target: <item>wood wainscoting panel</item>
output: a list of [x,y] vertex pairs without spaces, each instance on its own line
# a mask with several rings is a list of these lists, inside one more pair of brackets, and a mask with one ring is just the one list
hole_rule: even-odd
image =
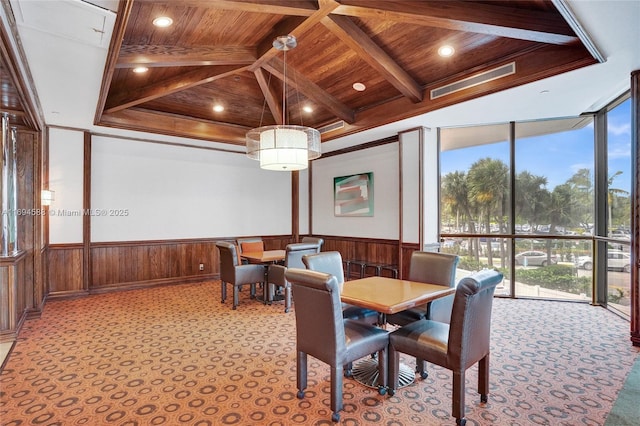
[[27,282],[27,267],[31,263],[27,261],[30,257],[29,253],[23,251],[14,256],[0,259],[0,343],[10,342],[15,340],[23,322],[33,305],[33,287],[32,282]]
[[[389,240],[335,236],[313,235],[324,239],[324,245],[322,251],[337,251],[341,253],[343,260],[361,260],[371,264],[378,264],[395,265],[398,269],[399,273],[406,273],[411,252],[418,249],[418,245],[403,245],[403,262],[407,265],[399,265],[399,242],[396,240]],[[350,272],[354,275],[350,278],[355,278],[355,269]],[[366,273],[370,275],[371,271]]]
[[[112,289],[114,287],[136,287],[148,285],[211,279],[218,275],[218,251],[215,245],[215,240],[198,240],[148,241],[95,243],[91,244],[91,269],[90,290]],[[201,263],[204,270],[199,269]]]
[[50,245],[48,249],[48,284],[49,282],[48,295],[49,298],[53,297],[74,295],[86,293],[86,289],[83,288],[83,249],[82,244],[58,244]]

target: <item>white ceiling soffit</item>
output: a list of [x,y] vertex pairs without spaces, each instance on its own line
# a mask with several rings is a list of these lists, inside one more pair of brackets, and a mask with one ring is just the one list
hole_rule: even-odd
[[62,37],[77,42],[107,49],[110,43],[111,33],[116,17],[115,13],[98,6],[79,0],[55,1],[27,1],[13,2],[14,13],[17,24],[21,25],[56,36]]
[[[446,151],[475,146],[500,142],[504,142],[509,140],[509,123],[503,123],[499,124],[487,125],[470,127],[450,128],[441,129],[440,139],[441,145],[441,151]],[[516,123],[516,139],[521,139],[525,138],[559,133],[582,128],[592,123],[592,116],[590,116],[540,121],[520,122]]]

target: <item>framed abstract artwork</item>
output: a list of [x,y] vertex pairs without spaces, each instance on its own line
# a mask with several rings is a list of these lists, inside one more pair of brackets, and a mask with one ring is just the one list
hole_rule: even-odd
[[353,175],[337,177],[334,178],[334,212],[335,216],[373,216],[374,212],[374,197],[373,172],[368,172]]

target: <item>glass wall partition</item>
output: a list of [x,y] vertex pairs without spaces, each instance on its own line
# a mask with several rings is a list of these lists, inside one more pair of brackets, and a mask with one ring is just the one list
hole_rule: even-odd
[[631,281],[630,276],[631,266],[630,249],[631,231],[630,227],[631,211],[631,183],[632,179],[631,170],[631,103],[630,98],[614,105],[607,113],[607,233],[606,265],[607,289],[607,303],[609,307],[630,317],[630,291]]
[[592,252],[593,196],[593,168],[594,154],[593,121],[591,117],[461,128],[444,129],[441,133],[441,233],[445,237],[441,250],[458,254],[461,258],[459,269],[468,273],[485,268],[497,268],[505,274],[505,281],[495,294],[508,296],[589,301],[592,295],[592,269],[579,268],[578,259],[590,256]]
[[[458,254],[461,258],[458,273],[459,277],[484,268],[500,269],[505,275],[505,283],[495,291],[497,295],[604,303],[623,314],[629,316],[630,264],[630,151],[630,100],[617,103],[606,112],[605,121],[590,115],[572,118],[445,129],[441,130],[441,192],[440,206],[442,251]],[[594,197],[603,192],[604,172],[607,176],[606,197]],[[603,256],[597,245],[606,245]],[[606,133],[601,124],[607,123]]]
[[591,301],[592,273],[579,267],[579,258],[592,255],[591,232],[594,220],[593,176],[594,164],[594,139],[593,116],[565,119],[549,120],[515,124],[514,159],[515,231],[518,236],[527,237],[517,239],[515,247],[515,295],[520,296],[553,299]]

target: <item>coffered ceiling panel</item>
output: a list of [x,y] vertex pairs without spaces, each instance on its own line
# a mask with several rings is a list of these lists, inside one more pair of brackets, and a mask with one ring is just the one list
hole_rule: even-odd
[[[427,112],[596,63],[596,59],[551,1],[377,1],[341,0],[297,1],[191,0],[175,1],[123,0],[119,4],[94,124],[243,145],[245,132],[255,127],[280,123],[299,124],[319,128],[325,141]],[[273,48],[273,40],[282,35],[295,35],[298,46],[286,52]],[[163,29],[153,25],[153,20],[161,16],[171,17],[172,25]],[[446,44],[454,49],[453,57],[441,57],[437,50]],[[137,66],[149,68],[146,73],[134,73]],[[442,96],[432,97],[432,89],[438,89]],[[365,90],[354,90],[354,84],[361,84]],[[283,89],[287,87],[283,113]],[[224,110],[213,111],[216,104]]]

